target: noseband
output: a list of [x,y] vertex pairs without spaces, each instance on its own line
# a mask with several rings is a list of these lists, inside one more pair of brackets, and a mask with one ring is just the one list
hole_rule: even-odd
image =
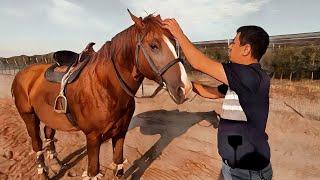
[[[141,96],[139,97],[134,94],[131,89],[123,79],[122,79],[120,74],[115,65],[113,58],[111,58],[113,66],[115,70],[117,79],[118,79],[122,88],[129,96],[139,98],[151,98],[155,96],[165,85],[165,83],[163,77],[162,77],[165,72],[175,64],[179,62],[183,62],[181,58],[179,58],[179,53],[178,54],[178,58],[177,58],[173,60],[163,67],[159,69],[158,68],[155,64],[154,62],[147,53],[142,43],[143,38],[144,40],[145,34],[141,37],[139,33],[138,37],[138,41],[136,45],[135,56],[135,64],[136,68],[140,71],[141,74],[139,59],[139,53],[140,49],[142,50],[143,54],[149,65],[156,77],[156,80],[159,85],[152,95],[148,96]],[[178,51],[179,52],[179,48]]]

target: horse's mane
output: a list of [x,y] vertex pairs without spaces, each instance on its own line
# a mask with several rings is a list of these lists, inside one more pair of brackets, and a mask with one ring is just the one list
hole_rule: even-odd
[[143,30],[139,30],[135,25],[133,25],[114,36],[111,40],[110,52],[113,54],[116,54],[120,52],[120,50],[127,54],[129,56],[133,57],[131,53],[132,47],[136,47],[135,46],[137,42],[137,37],[140,32],[141,36],[142,34],[146,33],[148,37],[152,37],[156,35],[157,34],[163,34],[172,39],[173,37],[171,33],[161,27],[162,25],[160,16],[155,16],[156,15],[152,14],[149,15],[142,19],[144,26]]

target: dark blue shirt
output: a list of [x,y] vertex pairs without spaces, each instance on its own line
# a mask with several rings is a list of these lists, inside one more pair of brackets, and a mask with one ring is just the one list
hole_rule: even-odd
[[230,89],[236,92],[238,96],[240,104],[247,118],[247,122],[241,121],[237,121],[225,119],[221,119],[218,128],[218,150],[220,155],[224,161],[227,161],[230,166],[245,169],[258,170],[262,169],[270,163],[270,148],[268,142],[268,137],[265,131],[269,110],[269,100],[270,78],[262,69],[259,63],[249,64],[251,65],[245,65],[234,63],[222,63],[227,77]]

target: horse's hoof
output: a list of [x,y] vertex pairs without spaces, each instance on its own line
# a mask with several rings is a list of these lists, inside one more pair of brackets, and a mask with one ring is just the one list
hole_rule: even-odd
[[114,169],[113,171],[115,179],[123,179],[124,175],[124,169],[123,168],[121,169]]
[[96,176],[92,177],[89,176],[87,171],[84,171],[82,175],[83,180],[98,180],[103,178],[101,177],[105,176],[101,173],[98,173]]
[[41,180],[48,180],[49,179],[47,175],[41,174],[42,175],[38,175],[38,179]]
[[124,178],[125,180],[124,175],[121,176],[117,177],[119,176],[114,176],[113,180],[124,180]]
[[114,179],[124,179],[124,164],[128,162],[127,159],[125,159],[122,164],[115,164],[114,162],[108,167],[111,167],[113,169]]
[[107,167],[110,169],[115,169],[119,166],[118,165],[122,166],[127,163],[129,162],[127,161],[129,160],[125,159],[122,164],[116,164],[113,162]]
[[47,150],[47,158],[51,160],[57,157],[57,153],[55,151],[51,150]]
[[38,179],[42,180],[46,180],[49,179],[48,173],[46,171],[42,171],[41,175],[40,173],[39,175],[39,168],[38,170]]
[[48,168],[45,166],[41,164],[39,164],[37,168],[37,174],[39,175],[44,174],[48,174]]

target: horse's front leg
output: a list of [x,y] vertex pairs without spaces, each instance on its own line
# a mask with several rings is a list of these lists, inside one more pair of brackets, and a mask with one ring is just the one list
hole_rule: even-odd
[[100,169],[99,156],[101,141],[101,136],[100,134],[92,133],[87,135],[86,134],[87,145],[88,163],[87,173],[85,171],[83,175],[84,179],[98,179],[103,176],[99,173]]
[[112,138],[113,152],[113,161],[115,165],[114,174],[115,176],[119,178],[123,176],[124,175],[123,162],[124,164],[123,152],[123,148],[125,136],[126,133],[121,133]]

